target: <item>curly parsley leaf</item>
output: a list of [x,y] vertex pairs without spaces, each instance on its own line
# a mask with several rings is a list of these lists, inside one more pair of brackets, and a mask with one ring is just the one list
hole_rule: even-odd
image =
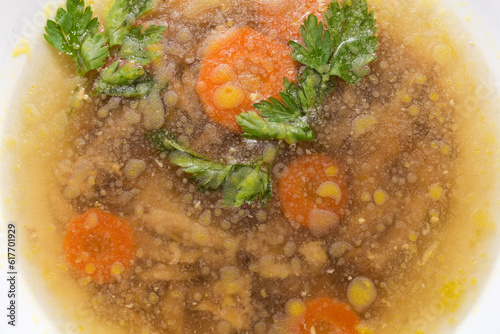
[[340,77],[350,84],[357,84],[367,72],[366,65],[376,58],[374,54],[377,48],[377,40],[374,13],[369,11],[366,0],[345,0],[340,4],[333,0],[324,13],[326,26],[312,14],[306,19],[301,27],[301,36],[305,45],[292,41],[289,42],[293,51],[290,55],[298,62],[306,66],[299,76],[297,84],[284,80],[284,92],[280,93],[281,101],[274,98],[255,104],[255,109],[261,113],[249,112],[240,114],[237,119],[244,132],[243,137],[258,139],[279,139],[291,143],[314,140],[314,135],[308,124],[308,117],[315,113],[323,101],[333,90],[335,77]]
[[223,164],[194,156],[184,152],[176,151],[169,154],[169,159],[173,164],[183,168],[184,172],[192,175],[192,176],[200,185],[200,189],[205,190],[217,190],[222,186],[231,173],[232,166]]
[[157,43],[161,40],[163,31],[164,32],[167,27],[163,26],[151,25],[142,32],[142,26],[132,27],[125,37],[122,45],[118,53],[119,57],[133,61],[138,64],[143,66],[148,64],[153,60],[159,57],[159,53],[146,49],[149,47]]
[[352,1],[352,5],[346,5],[345,3],[341,6],[335,1],[330,4],[324,14],[328,30],[331,34],[336,47],[328,63],[330,76],[336,76],[340,77],[350,84],[357,84],[367,74],[368,70],[365,66],[377,58],[374,54],[377,49],[377,38],[375,34],[377,30],[373,11],[370,12],[366,0]]
[[164,156],[169,159],[171,163],[182,168],[185,173],[191,174],[192,178],[200,184],[200,190],[215,190],[222,189],[223,195],[223,205],[236,207],[259,200],[265,202],[272,196],[272,185],[270,177],[270,172],[262,170],[262,164],[253,165],[239,164],[226,164],[211,160],[196,154],[188,148],[183,147],[169,131],[165,130],[159,130],[148,133],[148,138],[157,150],[159,154]]
[[301,107],[301,93],[299,87],[285,78],[283,80],[284,92],[279,93],[282,101],[274,98],[254,104],[255,109],[259,112],[251,111],[240,114],[237,119],[239,124],[244,132],[243,137],[251,139],[267,140],[274,139],[283,140],[290,144],[300,141],[310,141],[314,140],[314,135],[308,124]]
[[48,20],[44,36],[46,40],[58,50],[70,56],[75,62],[77,67],[78,75],[82,76],[95,69],[102,67],[109,55],[109,51],[106,38],[104,34],[98,32],[99,24],[97,18],[92,18],[93,14],[90,6],[85,7],[84,0],[67,0],[66,6],[67,10],[59,8],[56,14],[54,21]]
[[98,80],[95,84],[93,94],[96,95],[119,96],[126,97],[141,98],[148,95],[153,89],[155,82],[142,67],[138,67],[128,63],[120,66],[120,61],[115,61],[102,72]]
[[108,37],[110,46],[122,45],[127,35],[133,27],[132,25],[136,20],[139,17],[151,10],[154,5],[154,0],[115,0],[108,13],[105,20]]
[[274,139],[283,140],[288,143],[292,144],[298,141],[310,141],[314,140],[314,135],[308,124],[304,117],[302,117],[289,123],[281,122],[272,122],[262,118],[256,111],[252,111],[248,112],[244,112],[238,116],[238,123],[244,132],[243,137],[251,139],[268,140]]
[[239,207],[245,203],[251,203],[258,199],[262,199],[266,200],[272,196],[270,174],[262,171],[260,165],[255,166],[239,165],[233,165],[229,174],[224,184],[223,193],[223,204],[227,206]]
[[292,57],[300,63],[316,70],[321,73],[325,71],[334,46],[330,31],[324,30],[323,23],[318,21],[317,17],[313,14],[310,14],[308,18],[305,19],[303,24],[300,29],[302,38],[304,41],[305,46],[293,41],[289,42],[293,50]]
[[331,76],[336,76],[340,77],[350,84],[357,84],[366,73],[365,66],[376,58],[374,54],[377,48],[377,40],[374,13],[369,11],[367,0],[352,0],[349,5],[344,1],[341,5],[333,0],[324,13],[327,28],[325,32],[322,21],[318,23],[317,18],[312,14],[306,19],[301,27],[301,35],[305,42],[305,46],[293,41],[289,42],[293,50],[292,57],[299,62],[315,70],[326,79]]

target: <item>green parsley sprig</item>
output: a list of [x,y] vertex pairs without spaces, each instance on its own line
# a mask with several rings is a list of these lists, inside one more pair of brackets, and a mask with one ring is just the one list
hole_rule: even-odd
[[102,72],[99,79],[95,84],[93,94],[98,95],[119,96],[137,98],[149,95],[155,83],[155,82],[146,72],[141,66],[134,66],[131,64],[127,64],[120,66],[120,61],[115,61]]
[[148,95],[153,91],[153,87],[157,84],[164,85],[155,81],[143,67],[149,64],[155,59],[159,57],[158,53],[147,48],[159,42],[166,27],[155,25],[151,25],[142,32],[143,26],[135,26],[129,29],[121,47],[116,54],[123,61],[116,61],[103,70],[98,80],[95,84],[93,94],[98,95],[118,96],[140,98]]
[[306,66],[300,76],[297,84],[284,80],[284,92],[279,93],[282,101],[272,98],[254,105],[256,110],[240,114],[237,119],[244,132],[243,137],[262,140],[277,139],[284,140],[290,144],[300,141],[309,141],[314,140],[314,135],[308,124],[309,117],[316,112],[322,102],[333,90],[335,77],[339,77],[351,84],[357,84],[368,72],[366,66],[376,58],[374,54],[377,48],[377,40],[374,13],[369,11],[366,0],[344,0],[341,5],[333,0],[324,12],[325,26],[312,14],[306,19],[301,27],[301,36],[304,42],[305,46],[293,41],[289,42],[293,51],[290,55],[298,62]]
[[[106,28],[107,36],[99,30],[98,18],[94,17],[90,6],[85,7],[84,0],[67,0],[66,9],[59,8],[54,21],[47,20],[45,39],[56,48],[72,57],[76,64],[79,76],[83,76],[94,70],[99,70],[98,80],[92,85],[87,82],[83,88],[93,87],[91,94],[96,95],[119,96],[141,98],[150,94],[156,82],[144,67],[160,55],[148,48],[159,42],[166,27],[162,26],[152,25],[145,29],[141,26],[132,26],[137,18],[151,10],[154,4],[154,0],[115,0],[106,17]],[[119,59],[106,66],[106,62],[111,58]],[[90,80],[91,83],[98,75],[94,75]],[[119,44],[120,48],[111,48]]]
[[92,18],[93,15],[90,6],[85,7],[84,0],[67,0],[67,12],[62,8],[58,8],[54,21],[48,20],[44,36],[46,40],[58,50],[68,55],[75,61],[79,76],[83,76],[90,71],[102,67],[109,55],[109,50],[106,44],[107,40],[104,33],[98,33],[99,25],[97,18]]
[[162,33],[166,30],[166,26],[151,25],[142,32],[143,26],[132,27],[126,36],[120,49],[117,54],[121,58],[130,60],[137,64],[144,66],[148,64],[160,56],[157,52],[147,49],[149,47],[158,43],[162,37]]
[[126,37],[134,26],[133,25],[137,18],[150,11],[154,5],[154,0],[116,0],[111,7],[105,20],[108,37],[110,46],[122,45]]
[[191,174],[191,177],[200,184],[200,190],[215,190],[222,189],[223,195],[223,205],[227,206],[238,207],[246,203],[251,203],[257,200],[261,200],[265,203],[272,195],[272,183],[270,169],[265,164],[270,163],[263,158],[258,159],[250,164],[226,164],[211,160],[201,156],[181,145],[173,135],[167,129],[150,132],[147,136],[157,150],[159,154],[169,159],[171,163],[182,168],[185,173]]

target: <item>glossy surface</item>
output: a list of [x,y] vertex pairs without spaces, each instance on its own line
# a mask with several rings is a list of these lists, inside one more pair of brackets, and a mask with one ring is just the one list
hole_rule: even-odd
[[[35,1],[11,2],[0,4],[0,30],[2,34],[0,41],[0,59],[2,64],[0,80],[1,96],[0,104],[1,108],[1,118],[4,118],[19,71],[26,57],[22,55],[15,58],[11,57],[14,49],[21,53],[26,43],[22,41],[23,35],[27,41],[36,36],[41,36],[40,32],[45,22],[44,9],[40,1]],[[475,6],[460,6],[458,1],[450,1],[456,10],[459,17],[467,22],[467,16],[471,16],[471,22],[464,24],[473,31],[472,40],[484,51],[486,60],[490,68],[498,68],[497,48],[490,45],[490,38],[496,39],[497,45],[500,45],[500,31],[498,27],[500,16],[500,4],[493,0],[481,1],[471,1]],[[500,281],[500,261],[497,260],[488,284],[483,290],[478,302],[460,328],[459,334],[491,331],[497,324],[496,314],[497,302],[500,297],[500,287],[492,283]],[[31,301],[31,295],[36,293],[28,288],[22,280],[18,286],[20,293],[18,297],[18,304],[21,309],[18,320],[20,326],[15,329],[9,327],[5,328],[5,321],[0,322],[0,332],[7,333],[43,332],[50,329],[50,322],[43,317],[46,313],[38,301]],[[0,126],[2,139],[5,131],[8,131],[11,125],[1,121]],[[0,234],[0,248],[4,253],[5,245],[3,225]],[[66,327],[68,333],[78,330],[69,322]],[[0,269],[2,279],[5,274],[5,268],[2,263]],[[6,291],[3,278],[0,287],[0,292]],[[2,173],[2,185],[5,185],[6,176]],[[2,211],[7,220],[10,214]],[[471,15],[471,7],[478,12]],[[6,305],[5,299],[0,299],[2,305]],[[485,31],[491,32],[490,36],[485,35]],[[498,73],[494,73],[499,82]],[[36,56],[28,53],[28,57]],[[483,21],[479,21],[479,17],[483,18]],[[3,292],[1,298],[5,298]]]

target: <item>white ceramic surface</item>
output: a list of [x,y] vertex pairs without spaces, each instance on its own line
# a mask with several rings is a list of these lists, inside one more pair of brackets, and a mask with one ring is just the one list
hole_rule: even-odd
[[[46,19],[44,10],[58,7],[59,0],[0,0],[0,150],[6,135],[11,129],[12,125],[5,121],[8,117],[8,109],[15,86],[22,68],[28,58],[37,56],[32,54],[12,58],[12,52],[17,42],[21,47],[24,39],[31,44],[40,38]],[[36,294],[26,282],[28,278],[23,275],[22,268],[18,270],[17,301],[17,327],[7,326],[7,292],[6,227],[10,214],[4,206],[3,199],[7,194],[9,178],[4,169],[7,163],[0,155],[0,301],[0,334],[31,333],[60,333],[51,323],[42,302],[36,298]],[[500,49],[496,47],[500,45],[500,0],[441,0],[449,3],[466,29],[471,32],[471,41],[482,50],[486,62],[493,76],[492,91],[497,95],[500,88]],[[492,272],[477,301],[465,319],[459,319],[460,323],[457,334],[490,333],[500,333],[500,326],[498,325],[500,292],[500,257],[497,253],[497,259],[493,265]],[[62,334],[77,334],[77,328],[69,322]],[[23,260],[18,258],[21,266]],[[500,222],[500,214],[497,220]]]

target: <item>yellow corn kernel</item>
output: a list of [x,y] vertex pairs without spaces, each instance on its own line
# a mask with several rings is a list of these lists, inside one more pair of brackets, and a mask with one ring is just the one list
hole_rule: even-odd
[[442,199],[444,195],[444,189],[438,184],[436,184],[429,187],[428,196],[433,200],[437,201]]
[[[148,51],[152,51],[157,53],[161,53],[163,47],[161,43],[157,43],[147,48]],[[162,60],[162,57],[159,57],[155,59],[152,61],[156,64],[160,64]]]
[[374,330],[366,325],[360,325],[356,327],[358,334],[373,334],[374,332]]
[[220,109],[230,109],[238,107],[242,103],[244,102],[245,98],[245,93],[243,89],[236,84],[230,83],[226,83],[217,88],[214,94],[213,98],[213,102],[216,107]]
[[340,204],[339,203],[342,198],[342,192],[338,184],[334,182],[330,181],[325,181],[320,185],[316,191],[316,194],[323,198],[328,197],[329,197],[334,199],[336,204]]
[[415,83],[420,84],[424,84],[427,80],[427,76],[423,74],[419,73],[418,72],[415,76]]
[[430,99],[433,101],[437,101],[439,99],[439,95],[435,92],[430,95]]
[[353,126],[354,136],[357,137],[361,136],[373,130],[377,121],[374,115],[362,115],[353,120]]
[[361,196],[361,200],[365,202],[371,201],[371,194],[369,192],[365,191],[364,191]]
[[419,106],[416,105],[412,105],[408,110],[409,114],[412,116],[417,116],[419,114],[420,110]]
[[372,280],[362,276],[360,276],[353,279],[349,284],[347,290],[347,298],[349,302],[353,307],[356,311],[361,312],[367,309],[374,301],[377,295],[377,290]]
[[338,172],[338,168],[335,166],[331,166],[327,168],[325,172],[326,172],[327,175],[332,177],[336,176]]
[[285,310],[287,314],[293,317],[297,317],[302,315],[306,312],[306,307],[303,301],[299,299],[290,299],[285,305]]
[[111,270],[112,274],[117,276],[122,274],[124,271],[124,265],[120,262],[116,262],[111,266]]
[[85,270],[88,275],[89,273],[89,275],[94,273],[96,269],[95,265],[93,263],[89,263],[85,265]]
[[196,244],[205,246],[209,244],[210,244],[210,238],[209,233],[207,228],[199,224],[195,224],[192,226],[192,230],[191,232],[193,240]]
[[441,143],[440,150],[443,155],[450,155],[451,153],[451,146],[447,144],[443,143],[442,145]]
[[381,189],[379,189],[375,191],[373,197],[375,204],[379,205],[383,205],[384,204],[388,201],[389,197],[388,193]]

